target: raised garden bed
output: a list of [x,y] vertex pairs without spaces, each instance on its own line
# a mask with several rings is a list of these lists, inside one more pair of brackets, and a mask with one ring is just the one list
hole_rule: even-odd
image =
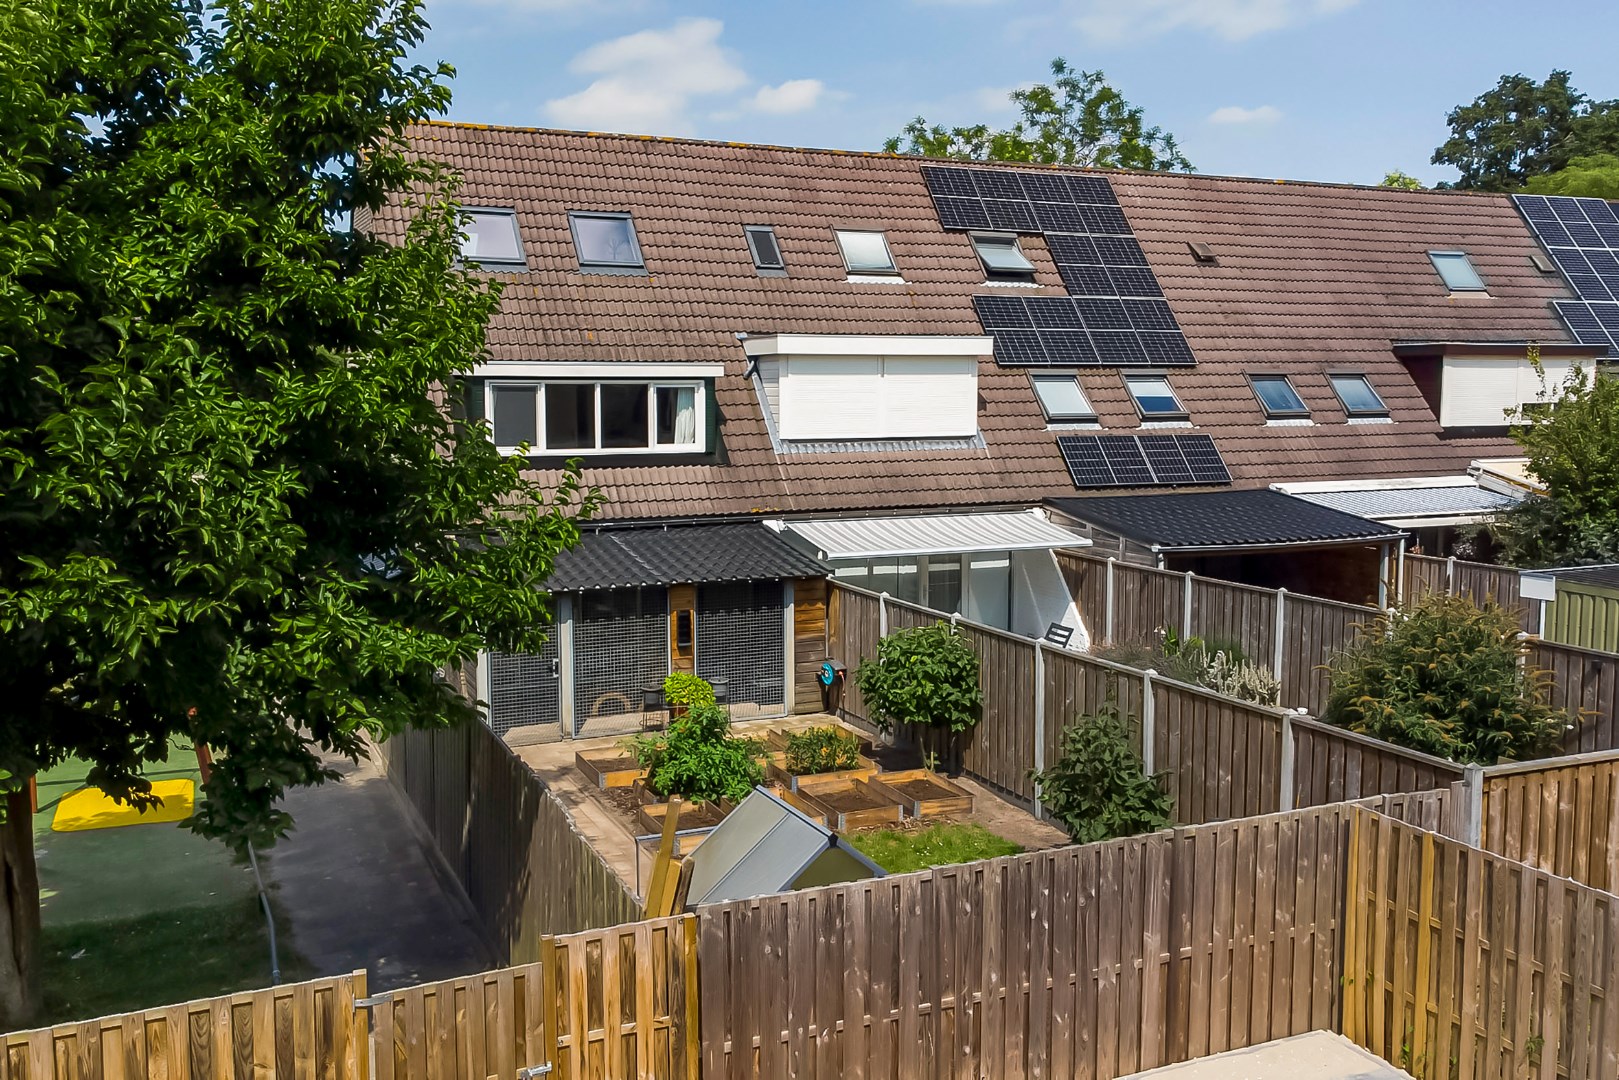
[[914,769],[879,774],[869,781],[869,786],[876,790],[886,792],[902,804],[907,815],[919,819],[956,819],[970,816],[975,805],[972,794],[947,778],[924,769]]
[[810,800],[807,796],[790,790],[780,789],[778,793],[783,800],[805,815],[823,826],[827,826],[827,816],[824,808]]
[[590,782],[600,789],[629,786],[645,775],[633,754],[615,748],[576,752],[575,759],[576,767]]
[[[682,803],[677,829],[681,831],[717,826],[724,818],[731,808],[707,802]],[[655,802],[642,805],[637,812],[637,827],[641,835],[662,834],[670,803],[664,802]],[[688,841],[682,843],[682,850],[689,850],[694,844]]]
[[845,777],[835,774],[801,777],[795,793],[809,802],[823,816],[827,826],[839,832],[897,824],[902,818],[902,804],[886,791],[876,790],[863,779]]
[[770,779],[774,780],[790,790],[796,791],[800,789],[801,782],[838,779],[855,780],[867,780],[878,774],[878,767],[876,763],[863,756],[859,759],[860,763],[856,768],[825,773],[797,775],[788,771],[785,762],[785,752],[779,754],[779,761],[774,755],[767,766],[767,773]]

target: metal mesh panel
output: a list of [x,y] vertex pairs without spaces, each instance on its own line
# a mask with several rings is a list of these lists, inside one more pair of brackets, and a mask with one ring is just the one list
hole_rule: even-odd
[[736,718],[784,715],[785,709],[784,672],[783,587],[778,581],[700,585],[698,595],[697,673],[707,680],[728,679],[731,713]]
[[490,724],[495,733],[503,736],[515,728],[534,728],[523,732],[524,740],[547,741],[560,738],[560,681],[557,665],[558,651],[556,635],[554,630],[552,636],[538,653],[518,654],[496,652],[490,653]]
[[582,738],[628,733],[640,730],[643,706],[642,687],[660,687],[669,670],[667,603],[666,590],[660,589],[630,589],[585,594],[578,603],[574,630],[576,734]]

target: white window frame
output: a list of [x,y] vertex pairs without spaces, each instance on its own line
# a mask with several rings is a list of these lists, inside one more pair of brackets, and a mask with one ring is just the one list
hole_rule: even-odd
[[463,262],[492,270],[528,269],[527,255],[514,209],[482,206],[460,206],[457,211],[462,217],[504,218],[511,229],[518,253],[516,258],[498,258],[482,257],[461,252],[460,257]]
[[[1487,293],[1488,286],[1467,252],[1460,250],[1436,250],[1427,251],[1428,256],[1435,270],[1448,290],[1453,293]],[[1442,267],[1441,259],[1460,259],[1478,282],[1478,285],[1453,285],[1446,277]]]
[[[484,414],[490,425],[490,435],[493,440],[494,396],[496,389],[535,389],[537,445],[525,451],[518,447],[496,444],[500,453],[507,456],[588,457],[702,454],[708,452],[707,383],[699,380],[639,379],[489,379],[484,382]],[[592,386],[595,413],[594,432],[595,447],[590,448],[548,448],[546,425],[546,387],[555,385]],[[604,386],[645,386],[647,400],[647,442],[645,446],[607,448],[602,446],[602,390]],[[661,389],[692,389],[695,408],[695,443],[657,444],[657,391]]]
[[[876,276],[887,278],[897,278],[901,275],[884,230],[872,229],[834,229],[835,238],[848,275],[853,278]],[[844,235],[872,235],[879,239],[888,258],[888,265],[887,269],[865,268],[856,268],[850,264],[848,253],[843,240]]]
[[[1016,234],[985,232],[974,232],[969,234],[969,239],[988,279],[1007,281],[1032,281],[1037,273],[1034,264],[1021,249],[1020,241]],[[983,243],[1009,248],[1024,264],[1021,268],[993,267],[984,257]]]
[[[1063,424],[1093,424],[1097,422],[1097,414],[1083,386],[1078,380],[1077,373],[1041,371],[1030,373],[1031,386],[1034,391],[1036,399],[1048,423]],[[1053,413],[1047,408],[1045,400],[1039,392],[1039,386],[1042,381],[1056,382],[1065,381],[1072,383],[1085,407],[1085,411],[1081,413]]]
[[[1310,417],[1311,410],[1297,389],[1286,374],[1277,372],[1252,372],[1248,377],[1252,391],[1267,419],[1305,419]],[[1259,382],[1279,380],[1287,387],[1299,404],[1298,409],[1275,410],[1265,400],[1259,389]]]

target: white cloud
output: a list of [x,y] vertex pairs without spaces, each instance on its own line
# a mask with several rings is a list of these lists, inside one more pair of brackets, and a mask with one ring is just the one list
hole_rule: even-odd
[[1108,43],[1121,43],[1179,30],[1202,31],[1228,41],[1239,41],[1306,21],[1332,15],[1356,5],[1360,0],[1071,0],[1069,5],[1075,24],[1091,38]]
[[1274,123],[1282,118],[1282,112],[1274,106],[1264,105],[1252,108],[1232,105],[1218,108],[1208,116],[1210,123],[1229,125],[1261,125]]
[[667,29],[650,29],[602,42],[581,52],[568,66],[571,71],[596,78],[580,92],[545,102],[545,111],[552,122],[571,127],[659,134],[684,134],[691,128],[687,109],[692,98],[733,93],[748,85],[748,76],[719,43],[724,24],[714,18],[683,19]]
[[801,112],[814,108],[826,93],[826,86],[819,79],[795,79],[786,81],[777,86],[760,86],[752,100],[752,105],[757,111],[774,114],[785,114]]

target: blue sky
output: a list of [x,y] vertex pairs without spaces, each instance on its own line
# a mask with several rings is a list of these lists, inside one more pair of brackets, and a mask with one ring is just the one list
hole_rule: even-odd
[[1174,133],[1199,172],[1374,183],[1395,167],[1432,182],[1452,175],[1428,160],[1446,134],[1445,113],[1492,87],[1501,74],[1521,72],[1540,79],[1555,67],[1572,71],[1575,85],[1595,98],[1619,98],[1619,69],[1612,62],[1619,8],[1612,0],[1565,0],[1544,6],[1483,0],[805,0],[427,0],[432,28],[423,54],[457,66],[452,119],[500,124],[594,129],[850,149],[875,149],[916,114],[944,124],[1010,121],[1009,88],[1042,79],[1056,54],[1085,69],[1098,69],[1154,123]]

